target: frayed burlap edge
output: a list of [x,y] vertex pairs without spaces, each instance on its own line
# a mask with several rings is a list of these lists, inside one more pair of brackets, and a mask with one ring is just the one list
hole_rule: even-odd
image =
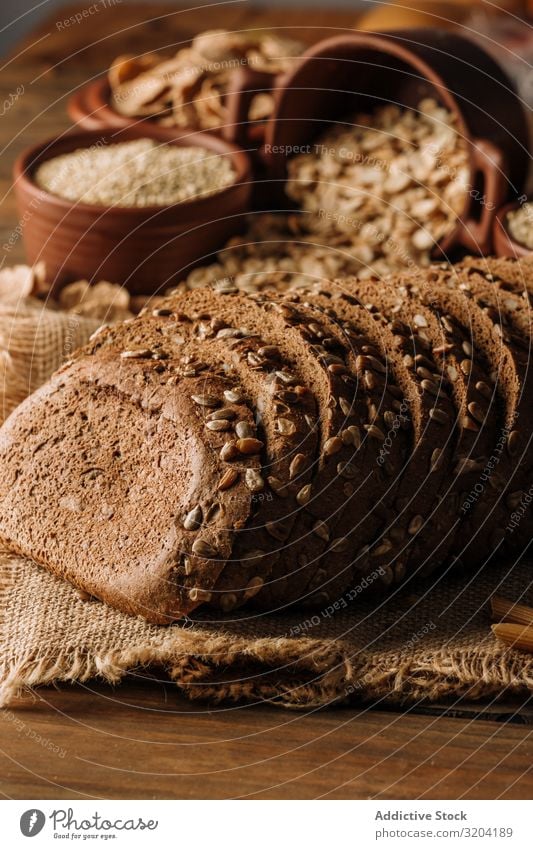
[[530,655],[507,648],[494,640],[494,644],[476,653],[472,649],[440,650],[419,654],[407,659],[395,654],[380,653],[372,655],[359,667],[354,689],[364,700],[379,700],[391,705],[406,705],[421,701],[434,701],[466,697],[473,700],[505,695],[523,696],[533,691],[533,659]]
[[[181,645],[178,652],[174,639],[169,647],[132,648],[127,651],[110,651],[100,655],[92,655],[79,651],[58,656],[20,659],[0,686],[0,707],[5,707],[26,690],[32,690],[38,686],[63,682],[78,683],[99,679],[112,684],[118,683],[128,674],[152,667],[163,668],[171,680],[190,698],[204,698],[214,701],[258,700],[280,702],[287,706],[302,707],[325,705],[346,697],[351,677],[351,664],[336,646],[313,645],[278,646],[278,651],[264,650],[263,640],[253,641],[222,636],[203,640],[201,634],[194,634],[194,653]],[[226,668],[231,669],[231,681],[218,680],[217,675]],[[285,668],[282,676],[276,671],[281,663]],[[306,653],[305,663],[301,659],[302,649]]]
[[[486,639],[480,650],[440,648],[416,652],[407,657],[400,652],[381,650],[359,651],[340,640],[332,639],[247,637],[221,632],[214,635],[201,629],[162,629],[152,642],[102,652],[74,649],[61,652],[13,656],[5,665],[0,687],[0,707],[5,707],[20,695],[41,685],[99,680],[116,685],[128,675],[161,668],[188,698],[213,702],[266,701],[293,708],[321,707],[354,699],[406,706],[416,702],[465,697],[472,700],[504,694],[523,695],[533,690],[533,658]],[[10,644],[6,618],[7,598],[17,579],[17,567],[11,558],[0,558],[0,639],[4,645]]]
[[[4,674],[0,683],[0,707],[5,707],[24,692],[43,685],[101,680],[111,684],[119,683],[126,675],[153,668],[163,668],[168,676],[189,697],[205,697],[212,701],[233,700],[269,700],[295,706],[324,705],[343,697],[353,673],[350,661],[338,643],[319,639],[271,638],[246,638],[222,632],[214,636],[201,630],[166,628],[161,627],[157,640],[147,644],[131,646],[126,649],[111,649],[102,653],[77,649],[60,652],[12,656],[4,667]],[[0,643],[9,645],[8,625],[5,615],[8,594],[17,583],[18,559],[0,551],[0,589]]]

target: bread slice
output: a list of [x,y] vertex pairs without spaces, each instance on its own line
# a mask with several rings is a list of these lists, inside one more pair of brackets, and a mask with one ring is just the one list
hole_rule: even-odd
[[[326,326],[326,321],[302,308],[267,297],[250,297],[231,292],[218,299],[218,317],[226,321],[239,319],[251,332],[262,332],[271,342],[287,352],[293,364],[294,375],[284,377],[289,391],[293,382],[314,386],[318,402],[318,421],[314,422],[319,434],[319,459],[312,471],[312,487],[301,486],[291,494],[293,499],[287,506],[287,514],[295,513],[296,519],[291,536],[274,568],[272,581],[259,592],[256,601],[270,608],[300,599],[312,572],[318,569],[321,554],[335,537],[335,527],[341,516],[347,497],[357,490],[357,481],[365,481],[365,467],[362,454],[368,442],[364,425],[368,423],[367,391],[357,393],[358,383],[346,363],[344,350],[336,328]],[[181,311],[186,307],[201,312],[206,308],[214,294],[208,290],[200,289],[185,295],[173,296],[166,304],[166,308]],[[351,438],[350,427],[359,429],[360,440],[343,442],[338,436],[344,429]],[[361,508],[372,512],[373,496],[370,490],[360,497]],[[356,455],[361,459],[362,467],[352,464]],[[365,526],[364,531],[371,535],[371,528]]]
[[459,265],[454,272],[458,278],[458,285],[465,296],[474,301],[483,312],[486,319],[486,346],[492,350],[495,365],[493,378],[503,397],[505,405],[505,425],[501,433],[498,467],[495,492],[499,509],[497,522],[493,522],[492,547],[497,550],[501,545],[513,551],[521,551],[529,544],[533,530],[533,517],[530,507],[533,452],[531,413],[533,401],[533,383],[531,378],[531,296],[533,289],[533,267],[530,262],[516,263],[494,260],[494,271],[484,271],[484,261],[477,262],[471,259]]
[[[444,331],[432,311],[421,305],[415,309],[406,294],[393,282],[380,280],[360,281],[351,279],[342,282],[342,287],[364,304],[378,322],[387,324],[393,334],[394,347],[390,354],[408,370],[413,385],[408,398],[415,427],[415,447],[400,483],[396,504],[397,512],[394,535],[399,539],[389,555],[392,559],[400,554],[406,571],[420,570],[429,573],[444,560],[452,543],[449,505],[440,503],[438,497],[452,461],[456,438],[456,412],[452,398],[452,388],[448,373],[443,364],[438,362],[434,349],[439,349],[445,344]],[[405,550],[405,539],[409,540],[409,548]]]
[[[366,310],[344,294],[338,284],[324,285],[318,284],[311,289],[300,288],[286,296],[293,302],[315,310],[333,324],[348,348],[347,361],[361,386],[371,387],[373,392],[368,401],[374,405],[383,437],[378,443],[368,441],[368,448],[374,452],[368,460],[376,466],[372,481],[379,486],[372,491],[379,528],[378,536],[370,539],[368,533],[361,534],[361,524],[368,524],[368,518],[359,510],[359,495],[355,492],[347,499],[344,511],[336,530],[336,541],[324,554],[318,570],[308,588],[315,590],[308,603],[324,604],[337,597],[350,585],[358,584],[362,578],[377,573],[377,577],[371,581],[375,590],[402,580],[404,573],[401,557],[396,557],[393,566],[389,565],[390,558],[384,559],[389,551],[389,529],[394,521],[396,492],[406,463],[412,451],[412,425],[407,404],[402,405],[406,387],[402,380],[403,372],[398,379],[396,363],[389,359],[388,352],[393,344],[393,338],[388,328],[378,325]],[[369,541],[361,548],[361,538]],[[400,371],[406,368],[400,363]]]
[[[86,592],[132,614],[139,615],[155,623],[166,623],[211,600],[213,588],[232,550],[235,530],[245,525],[252,512],[252,496],[242,473],[231,488],[222,485],[227,469],[219,454],[224,434],[205,428],[204,409],[197,399],[209,396],[211,408],[223,406],[226,379],[211,373],[181,379],[178,392],[156,368],[157,363],[137,356],[116,356],[103,350],[98,357],[83,357],[60,370],[49,383],[19,406],[1,429],[0,536],[3,543],[38,562]],[[253,424],[253,412],[243,403],[231,403],[232,419]],[[257,454],[242,456],[242,471],[261,469]],[[200,528],[193,518],[199,509],[204,519]]]
[[472,548],[472,529],[465,517],[475,514],[476,526],[481,527],[487,517],[490,498],[485,497],[490,488],[491,458],[503,422],[502,409],[490,375],[493,366],[479,330],[484,318],[475,304],[468,302],[451,280],[447,286],[441,281],[446,272],[434,269],[424,274],[410,274],[399,278],[400,287],[412,301],[415,309],[422,303],[432,310],[442,326],[445,334],[446,352],[441,355],[446,360],[458,412],[456,444],[452,467],[449,471],[439,498],[442,502],[447,501],[453,510],[454,522],[452,527],[454,556],[459,558],[459,553],[468,551],[468,563],[483,563],[487,552],[480,546]]
[[[245,526],[238,531],[231,557],[220,574],[209,603],[227,612],[257,594],[269,576],[291,530],[295,514],[287,508],[291,465],[297,457],[298,473],[292,475],[291,488],[302,487],[309,482],[317,444],[317,431],[308,424],[317,420],[314,394],[297,381],[289,393],[282,376],[289,374],[289,363],[280,350],[259,334],[241,326],[238,316],[226,314],[223,307],[224,297],[203,292],[201,300],[190,296],[184,302],[174,297],[172,309],[169,304],[130,322],[107,330],[94,341],[92,351],[146,346],[152,351],[174,352],[178,365],[177,379],[192,372],[202,375],[206,368],[216,367],[226,378],[225,400],[242,399],[252,409],[254,420],[252,427],[234,423],[220,431],[225,439],[221,452],[229,476],[239,471],[242,454],[239,450],[240,439],[260,439],[261,474],[249,473],[245,480],[253,495],[252,514]],[[224,422],[224,408],[213,410],[206,408],[206,417]],[[162,359],[160,368],[168,368],[170,359]],[[218,427],[212,422],[208,427]]]

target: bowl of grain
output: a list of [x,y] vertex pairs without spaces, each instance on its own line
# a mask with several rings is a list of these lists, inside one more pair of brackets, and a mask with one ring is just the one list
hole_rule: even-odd
[[357,33],[326,39],[308,50],[290,74],[279,81],[275,94],[275,108],[267,129],[262,155],[269,178],[280,185],[288,178],[287,191],[324,235],[333,218],[335,227],[358,229],[371,253],[388,240],[394,251],[406,252],[415,264],[424,264],[457,248],[476,253],[490,252],[495,211],[524,181],[528,163],[527,128],[524,111],[510,81],[494,60],[475,43],[450,32],[420,29],[377,34]]
[[521,257],[533,253],[533,200],[526,200],[522,199],[503,206],[498,212],[495,219],[493,233],[494,250],[497,255],[503,257]]
[[175,284],[193,267],[207,259],[240,229],[249,206],[251,189],[249,156],[231,143],[206,133],[185,132],[143,125],[131,125],[120,129],[69,132],[27,149],[19,156],[14,167],[14,184],[20,220],[28,222],[23,234],[29,263],[44,261],[55,290],[79,278],[91,281],[107,279],[125,286],[134,294],[152,294]]

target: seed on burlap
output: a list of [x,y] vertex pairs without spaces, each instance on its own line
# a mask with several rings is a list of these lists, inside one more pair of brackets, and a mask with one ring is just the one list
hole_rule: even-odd
[[485,419],[485,411],[482,406],[475,402],[470,402],[468,405],[468,410],[474,419],[480,423],[483,423]]
[[142,359],[151,358],[153,354],[153,351],[148,349],[141,349],[137,350],[130,350],[122,351],[120,355],[121,359]]
[[438,471],[442,468],[444,460],[444,455],[442,449],[436,447],[431,454],[430,467],[430,472],[434,472]]
[[483,381],[479,381],[475,383],[475,387],[480,393],[482,395],[487,399],[491,399],[492,395],[492,391],[488,384]]
[[386,554],[391,551],[393,547],[391,542],[387,538],[383,538],[378,546],[371,551],[371,557],[377,557],[382,556]]
[[278,520],[278,521],[267,522],[265,525],[266,530],[271,536],[280,541],[285,541],[287,532],[287,529],[284,523]]
[[360,429],[356,426],[352,425],[347,428],[343,430],[341,436],[342,440],[345,445],[352,445],[358,449],[360,448],[361,444],[361,434]]
[[514,429],[509,435],[507,441],[507,448],[508,452],[511,457],[515,456],[518,453],[520,445],[520,435],[518,431]]
[[449,417],[447,413],[439,408],[435,407],[429,410],[430,418],[436,421],[440,424],[445,424],[449,421]]
[[350,401],[342,396],[339,396],[339,405],[343,414],[346,416],[351,416],[353,413],[352,405]]
[[342,477],[348,480],[356,478],[358,474],[358,470],[356,465],[352,463],[348,462],[340,462],[337,466],[337,473]]
[[346,537],[338,537],[332,541],[330,547],[330,551],[337,553],[342,553],[348,549],[349,542]]
[[286,483],[280,479],[274,476],[270,476],[266,479],[271,489],[280,497],[284,498],[288,496],[288,491]]
[[377,426],[373,424],[365,425],[365,429],[366,429],[370,437],[374,438],[380,441],[384,441],[386,437],[382,430]]
[[234,419],[236,415],[235,411],[231,408],[227,407],[223,407],[207,415],[207,420],[211,421],[218,420],[223,420],[225,419],[229,421]]
[[242,394],[236,390],[232,389],[230,390],[225,390],[223,394],[224,394],[225,399],[231,403],[244,403],[245,399]]

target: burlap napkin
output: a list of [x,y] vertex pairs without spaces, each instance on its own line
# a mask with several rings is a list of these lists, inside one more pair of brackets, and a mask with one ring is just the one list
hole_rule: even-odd
[[482,574],[440,579],[439,584],[408,587],[377,607],[344,598],[321,610],[264,616],[250,611],[228,618],[199,617],[169,627],[155,626],[120,613],[99,602],[83,601],[74,589],[28,561],[5,553],[0,559],[0,705],[5,705],[24,688],[60,681],[84,681],[98,677],[116,683],[128,673],[153,666],[163,670],[190,698],[268,700],[287,706],[302,707],[328,704],[353,698],[410,704],[419,700],[466,696],[471,699],[506,693],[523,694],[533,686],[533,657],[505,648],[492,637],[486,601],[495,590],[512,599],[524,598],[523,591],[531,582],[531,566],[521,565],[507,571],[496,567]]
[[[470,699],[498,695],[504,692],[524,693],[533,687],[533,657],[504,648],[491,634],[487,601],[495,591],[515,601],[531,602],[531,567],[526,563],[497,566],[477,574],[444,575],[430,583],[413,582],[377,606],[358,598],[360,587],[321,610],[264,616],[250,610],[222,620],[200,615],[170,627],[152,626],[93,601],[84,601],[71,586],[51,576],[32,562],[2,551],[0,555],[0,705],[5,705],[24,689],[60,681],[85,681],[96,676],[115,683],[129,673],[151,667],[161,668],[190,698],[268,700],[288,706],[323,705],[356,697],[404,704],[426,699],[466,696]],[[1,412],[9,410],[51,373],[76,345],[83,343],[98,322],[46,310],[36,302],[0,307],[0,342],[3,371]]]

